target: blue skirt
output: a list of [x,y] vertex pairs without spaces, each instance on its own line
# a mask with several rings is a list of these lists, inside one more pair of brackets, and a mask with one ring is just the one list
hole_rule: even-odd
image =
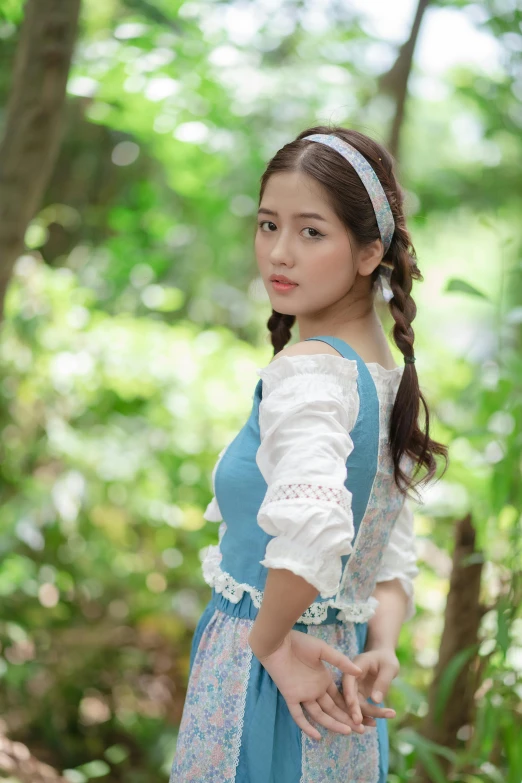
[[[248,643],[248,636],[258,612],[247,591],[236,604],[214,591],[197,625],[191,647],[189,681],[169,783],[386,783],[389,753],[387,719],[377,718],[377,727],[367,727],[364,734],[341,735],[318,724],[304,709],[307,719],[321,734],[321,740],[310,739],[295,723],[281,694],[270,676],[252,653]],[[322,639],[351,658],[364,651],[367,633],[367,623],[340,622],[336,610],[330,607],[326,619],[319,625],[296,623],[293,628]],[[342,673],[326,662],[340,691]]]

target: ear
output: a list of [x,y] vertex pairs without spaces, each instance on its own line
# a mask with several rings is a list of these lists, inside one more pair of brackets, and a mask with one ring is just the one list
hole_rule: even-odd
[[358,258],[358,273],[362,276],[369,276],[381,262],[384,254],[384,248],[382,240],[378,239],[365,246],[359,251]]

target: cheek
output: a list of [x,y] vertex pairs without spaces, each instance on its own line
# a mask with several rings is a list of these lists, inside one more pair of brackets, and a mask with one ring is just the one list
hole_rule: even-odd
[[259,235],[259,231],[257,231],[254,238],[254,252],[258,260],[262,261],[265,255],[266,255],[266,251],[263,251],[264,244],[262,240],[264,239]]
[[325,248],[323,252],[318,254],[309,268],[311,269],[313,277],[321,287],[332,288],[330,286],[345,287],[351,283],[353,276],[351,269],[351,263],[350,256],[343,252],[339,251],[339,249]]

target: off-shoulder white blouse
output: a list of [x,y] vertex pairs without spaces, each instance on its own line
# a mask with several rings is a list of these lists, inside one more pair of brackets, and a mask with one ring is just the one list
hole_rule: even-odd
[[[255,460],[267,484],[267,491],[256,518],[260,527],[273,538],[268,543],[262,565],[272,568],[286,568],[303,577],[325,598],[335,595],[340,583],[342,567],[341,556],[352,553],[354,530],[350,491],[344,485],[347,475],[346,462],[354,447],[350,434],[356,422],[359,410],[356,361],[329,354],[281,356],[256,372],[263,380],[263,395],[259,407],[260,443]],[[418,573],[413,514],[407,499],[397,517],[377,573],[376,582],[398,579],[408,599],[406,620],[415,614],[413,581]],[[381,409],[381,422],[388,423],[403,367],[387,370],[377,363],[366,363],[375,383]],[[222,517],[215,495],[214,481],[217,467],[227,447],[220,452],[212,473],[213,497],[203,514],[207,521],[222,522]],[[388,440],[388,432],[380,432],[381,445]]]

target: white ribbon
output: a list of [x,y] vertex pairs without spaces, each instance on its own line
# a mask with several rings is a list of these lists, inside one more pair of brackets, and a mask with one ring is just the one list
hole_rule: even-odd
[[392,269],[388,267],[381,264],[379,268],[380,269],[380,273],[377,279],[382,295],[384,299],[387,303],[393,298],[393,292],[390,286],[390,280]]

